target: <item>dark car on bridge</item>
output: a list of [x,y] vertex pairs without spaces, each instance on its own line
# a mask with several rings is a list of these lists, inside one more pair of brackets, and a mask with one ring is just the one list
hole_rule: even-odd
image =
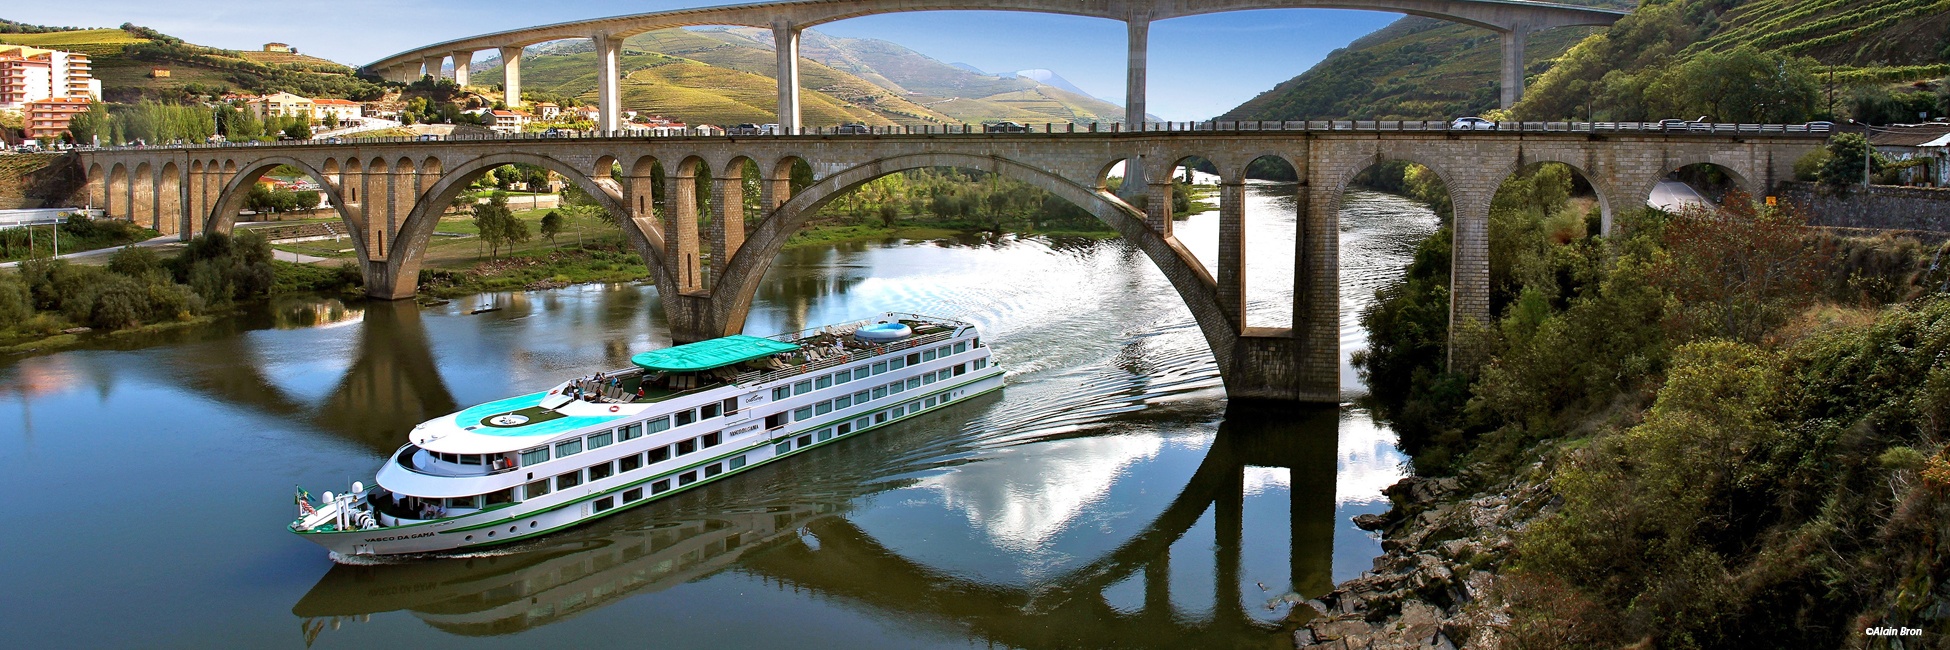
[[842,124],[834,129],[834,134],[872,134],[872,129],[863,123],[856,123]]
[[1030,132],[1030,128],[1026,125],[1010,121],[1005,121],[992,124],[985,125],[984,130],[987,133],[1026,133]]
[[753,123],[743,123],[733,126],[725,127],[726,135],[736,136],[741,135],[762,135],[764,131],[760,125]]

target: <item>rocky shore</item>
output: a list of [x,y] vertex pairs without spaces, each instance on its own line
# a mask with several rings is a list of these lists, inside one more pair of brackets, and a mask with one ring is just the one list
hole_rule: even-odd
[[[1523,477],[1473,490],[1485,477],[1466,472],[1458,477],[1435,479],[1410,476],[1385,490],[1395,506],[1386,514],[1355,517],[1357,527],[1383,533],[1383,554],[1374,560],[1374,569],[1293,610],[1295,647],[1304,650],[1378,650],[1500,648],[1499,632],[1509,620],[1498,594],[1498,571],[1515,546],[1511,536],[1552,506],[1546,484]],[[1533,466],[1527,474],[1535,476],[1541,469]]]

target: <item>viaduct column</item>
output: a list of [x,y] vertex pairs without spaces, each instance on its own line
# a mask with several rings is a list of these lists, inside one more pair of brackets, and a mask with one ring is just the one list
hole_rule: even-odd
[[1142,130],[1145,121],[1146,109],[1146,82],[1148,51],[1148,29],[1150,20],[1148,16],[1128,19],[1128,48],[1125,127],[1129,130]]
[[454,52],[450,54],[455,69],[454,76],[457,86],[464,87],[468,86],[470,81],[470,68],[473,52],[468,52]]
[[782,20],[774,23],[773,28],[776,62],[776,78],[778,97],[777,109],[778,115],[777,120],[784,134],[797,134],[802,126],[799,87],[799,55],[801,30]]
[[504,69],[504,103],[511,109],[521,106],[521,76],[520,68],[523,46],[511,46],[498,48]]
[[613,37],[605,33],[600,33],[593,37],[598,64],[598,100],[599,118],[596,130],[606,135],[618,131],[620,122],[620,54],[622,39]]
[[711,227],[712,278],[715,285],[721,273],[741,246],[745,237],[743,177],[743,171],[735,167],[713,177],[713,221]]
[[1244,222],[1245,186],[1242,178],[1222,179],[1220,185],[1219,238],[1219,254],[1217,262],[1217,276],[1218,302],[1228,319],[1232,320],[1238,330],[1243,331],[1246,324],[1245,307],[1245,237]]
[[1519,26],[1501,34],[1502,50],[1501,85],[1501,96],[1500,107],[1507,109],[1516,103],[1521,97],[1525,81],[1524,68],[1524,51],[1527,35],[1527,28]]
[[442,69],[444,61],[444,57],[427,56],[423,58],[422,66],[423,68],[423,76],[437,81],[443,77]]

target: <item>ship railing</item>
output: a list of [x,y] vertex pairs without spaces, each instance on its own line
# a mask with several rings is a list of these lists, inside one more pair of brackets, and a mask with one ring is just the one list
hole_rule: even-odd
[[[512,459],[505,466],[497,468],[491,463],[495,454],[481,454],[483,463],[477,467],[481,470],[435,471],[419,467],[413,461],[414,454],[422,449],[416,445],[408,442],[395,453],[395,460],[401,467],[417,474],[447,478],[459,478],[495,475],[514,471],[520,468],[519,462]],[[460,465],[460,467],[476,467],[469,465]]]
[[824,333],[832,332],[842,334],[850,333],[862,326],[873,324],[889,316],[899,320],[910,320],[925,323],[945,326],[958,330],[971,324],[950,318],[903,312],[888,312],[883,316],[805,329],[798,331],[771,335],[763,338],[784,342],[792,343]]
[[739,374],[733,382],[740,385],[761,384],[878,357],[888,353],[932,344],[951,338],[954,332],[939,332],[875,346],[872,350],[857,350],[844,355],[835,356],[768,372],[753,371]]

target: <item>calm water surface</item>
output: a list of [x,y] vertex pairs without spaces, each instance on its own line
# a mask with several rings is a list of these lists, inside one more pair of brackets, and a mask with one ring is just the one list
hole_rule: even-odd
[[[766,334],[901,309],[976,321],[1011,374],[1005,391],[535,542],[459,558],[335,566],[321,549],[286,532],[294,484],[319,492],[369,478],[413,424],[476,403],[550,386],[562,376],[624,366],[632,352],[669,344],[653,287],[622,285],[471,297],[440,307],[287,298],[202,330],[119,341],[107,347],[0,361],[0,568],[0,627],[9,647],[736,647],[1075,647],[1128,646],[1277,647],[1291,592],[1308,598],[1367,568],[1379,545],[1347,518],[1387,507],[1380,490],[1401,476],[1393,435],[1353,407],[1251,409],[1226,404],[1214,366],[1188,310],[1144,256],[1123,243],[1010,239],[863,243],[788,252],[772,267],[745,331]],[[1350,353],[1366,341],[1354,318],[1377,284],[1394,277],[1435,220],[1428,210],[1394,197],[1353,192],[1342,214],[1343,347]],[[1260,183],[1250,188],[1248,289],[1254,325],[1284,325],[1291,315],[1292,187]],[[1215,213],[1178,223],[1179,237],[1210,265],[1217,249]]]

